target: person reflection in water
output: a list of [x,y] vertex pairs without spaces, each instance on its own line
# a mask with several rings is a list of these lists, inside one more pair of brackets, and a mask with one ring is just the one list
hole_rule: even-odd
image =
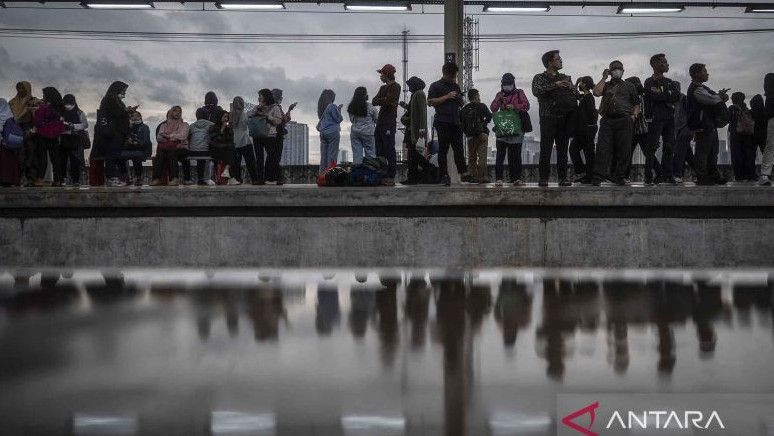
[[391,368],[394,363],[396,354],[397,346],[399,342],[398,329],[397,304],[397,286],[400,279],[388,277],[380,276],[380,281],[385,287],[376,294],[376,322],[380,346],[382,363],[386,366]]
[[653,316],[652,322],[656,325],[659,357],[657,365],[657,372],[663,377],[670,377],[674,371],[677,359],[676,352],[676,345],[673,326],[677,324],[683,325],[691,314],[693,297],[693,284],[687,284],[677,283],[665,280],[655,280],[647,283],[647,287],[650,293],[651,301],[651,312]]
[[[351,309],[348,322],[351,333],[356,338],[363,338],[367,330],[368,323],[370,319],[374,314],[375,300],[375,295],[373,291],[366,286],[362,285],[353,285],[350,293]],[[360,284],[367,282],[367,276],[357,276],[356,279]]]
[[327,336],[331,334],[334,327],[338,325],[340,320],[340,310],[337,284],[332,281],[333,275],[326,279],[325,281],[318,284],[317,299],[317,306],[315,322],[316,332],[321,336]]
[[607,321],[608,348],[608,361],[612,363],[615,372],[622,375],[627,372],[630,362],[630,356],[628,338],[628,326],[646,327],[651,318],[649,310],[649,294],[643,282],[638,282],[614,280],[609,280],[604,282],[605,317]]
[[262,288],[250,293],[249,297],[250,317],[253,322],[254,337],[256,341],[277,341],[279,334],[279,324],[283,319],[287,324],[287,315],[284,307],[284,303],[282,291],[274,286],[268,289]]
[[423,275],[412,275],[408,280],[406,294],[405,313],[411,325],[411,332],[410,345],[413,350],[420,350],[425,347],[431,290]]
[[529,324],[531,320],[532,300],[532,296],[528,294],[526,284],[520,283],[514,278],[503,277],[497,298],[494,309],[494,317],[502,332],[504,345],[508,348],[513,348],[516,342],[519,330],[525,329]]

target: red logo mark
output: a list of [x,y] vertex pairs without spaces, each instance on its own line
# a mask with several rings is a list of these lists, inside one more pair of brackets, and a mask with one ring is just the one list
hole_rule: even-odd
[[[597,401],[567,415],[563,418],[561,422],[568,427],[586,436],[598,436],[598,433],[592,431],[591,429],[594,423],[596,416],[596,410],[599,406],[599,402]],[[583,427],[573,421],[577,418],[585,415],[589,415],[590,421],[587,427]]]

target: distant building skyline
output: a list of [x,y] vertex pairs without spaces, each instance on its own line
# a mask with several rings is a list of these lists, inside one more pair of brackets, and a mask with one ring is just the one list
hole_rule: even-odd
[[283,150],[281,161],[281,165],[309,165],[309,129],[307,124],[291,121],[286,124],[287,133],[284,139]]

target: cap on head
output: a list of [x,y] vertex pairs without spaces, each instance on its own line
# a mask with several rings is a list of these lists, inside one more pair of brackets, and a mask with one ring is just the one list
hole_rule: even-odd
[[396,69],[393,65],[389,64],[385,64],[381,69],[377,70],[378,73],[383,74],[390,76],[392,76],[396,73]]

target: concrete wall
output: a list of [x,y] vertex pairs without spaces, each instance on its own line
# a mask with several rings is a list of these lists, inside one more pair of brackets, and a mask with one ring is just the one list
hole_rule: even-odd
[[512,266],[665,267],[774,266],[769,253],[774,244],[774,189],[761,188],[573,188],[567,189],[415,188],[324,188],[300,187],[172,188],[131,190],[79,189],[0,189],[0,266],[62,266],[321,267],[455,267],[464,268]]

